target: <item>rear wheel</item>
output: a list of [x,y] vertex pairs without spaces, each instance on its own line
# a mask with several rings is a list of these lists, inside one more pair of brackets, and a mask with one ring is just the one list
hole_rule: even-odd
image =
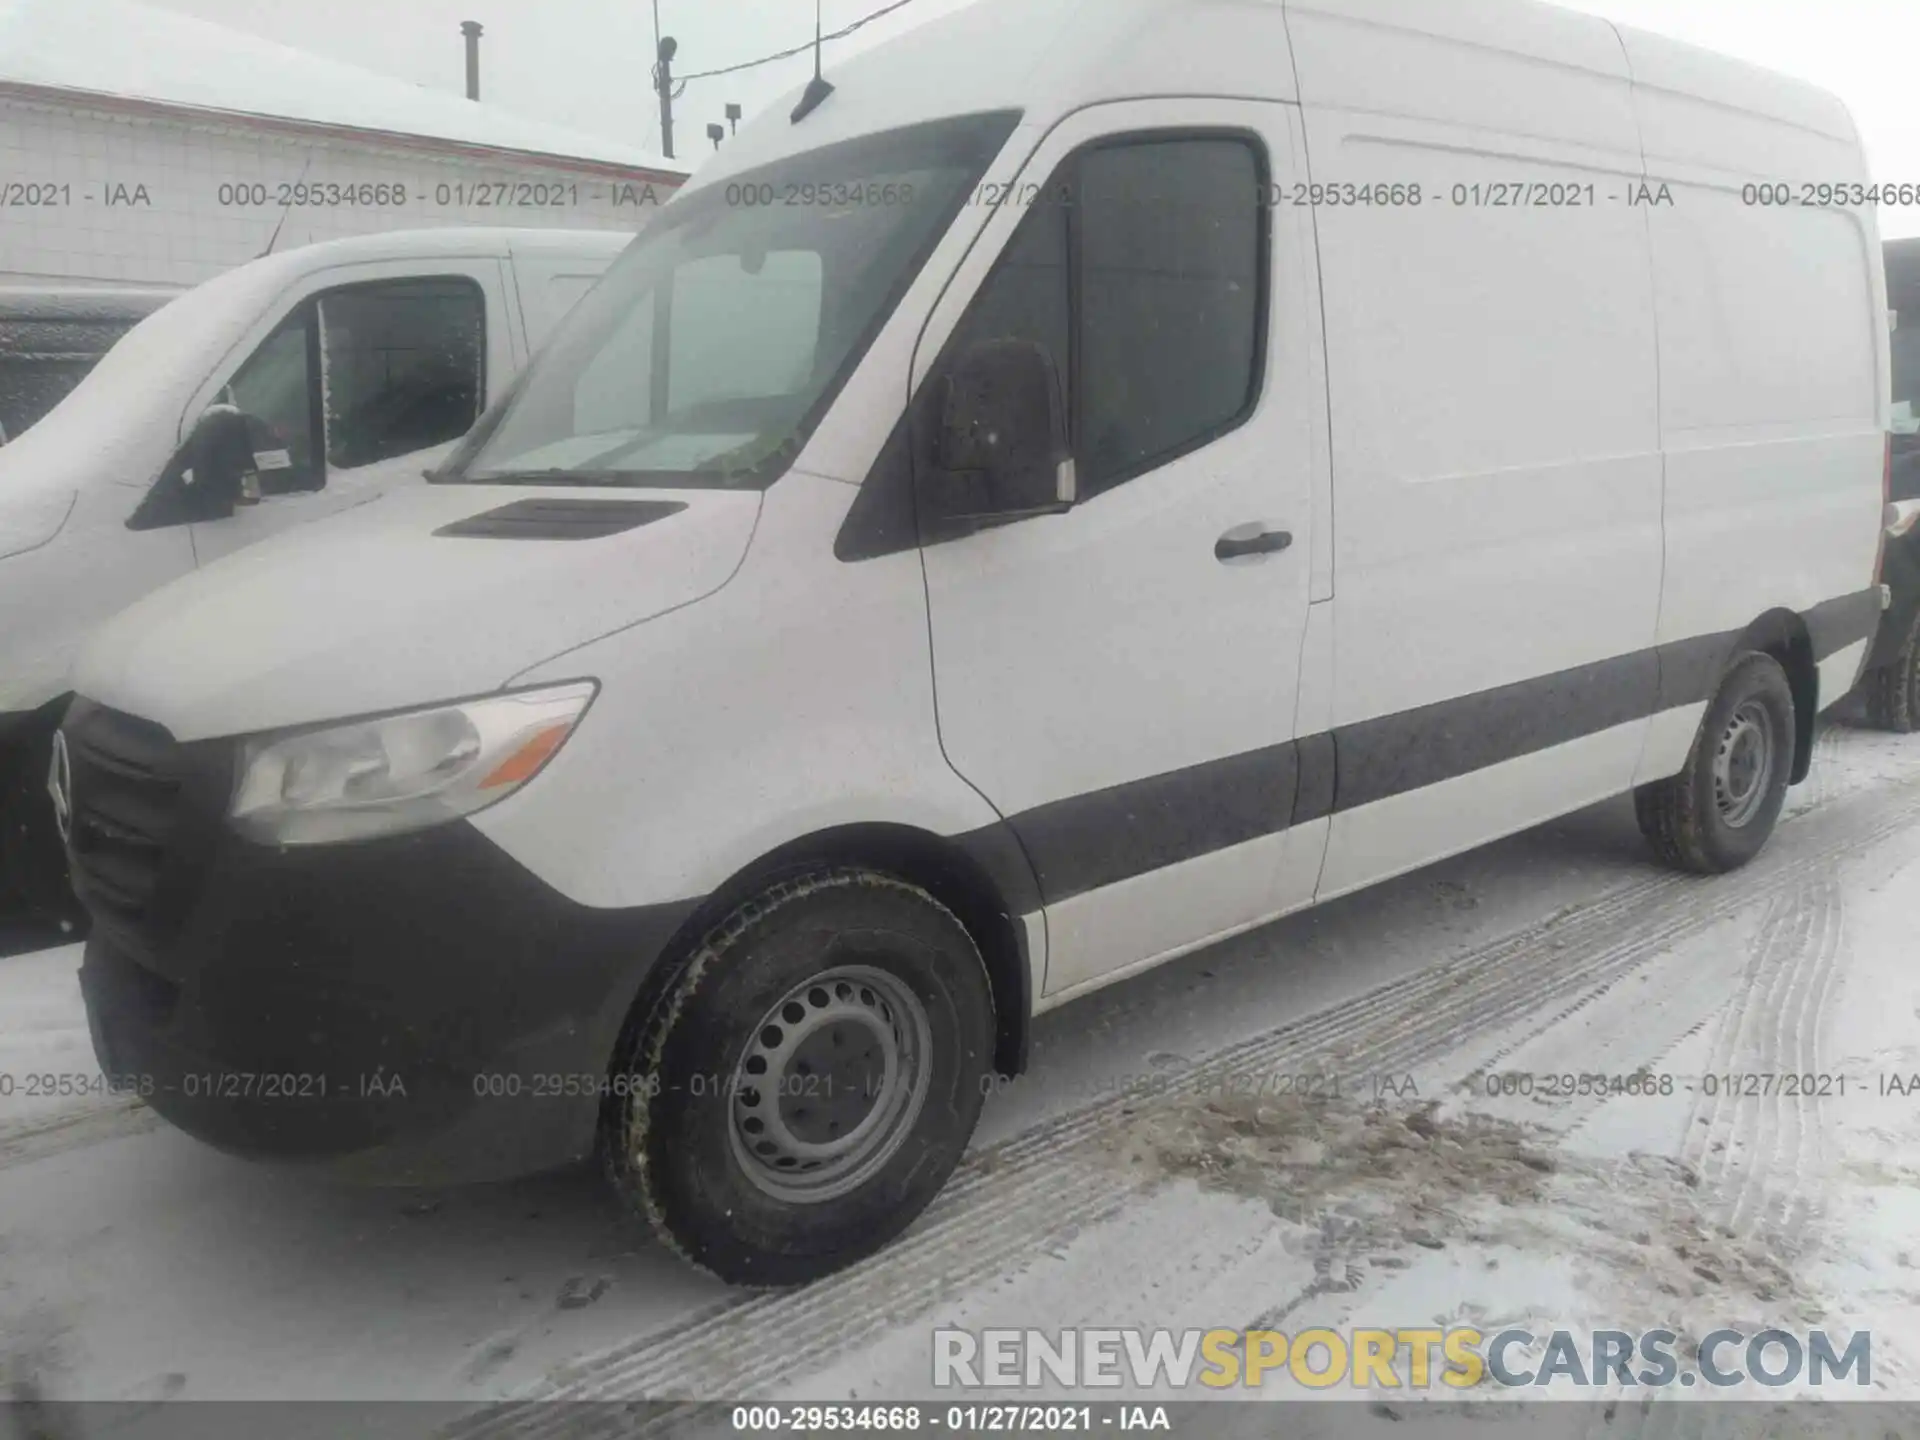
[[1778,820],[1790,778],[1795,746],[1795,710],[1789,682],[1780,664],[1768,655],[1752,651],[1738,658],[1710,704],[1684,768],[1677,776],[1638,789],[1635,799],[1639,825],[1660,861],[1676,868],[1702,874],[1724,873],[1745,865],[1763,848]]
[[1869,723],[1878,728],[1904,734],[1920,729],[1920,612],[1916,612],[1900,652],[1888,664],[1869,673],[1863,684]]
[[695,950],[617,1065],[606,1147],[612,1178],[622,1194],[681,1255],[733,1284],[798,1284],[832,1272],[884,1246],[924,1209],[957,1165],[979,1116],[995,1020],[984,964],[966,928],[928,893],[896,878],[864,870],[832,869],[776,884],[736,911]]

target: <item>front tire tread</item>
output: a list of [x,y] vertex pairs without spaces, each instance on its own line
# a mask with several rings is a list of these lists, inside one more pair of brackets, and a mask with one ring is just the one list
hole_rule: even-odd
[[[885,890],[897,893],[933,910],[964,936],[969,932],[952,911],[923,889],[891,875],[855,866],[826,867],[775,883],[741,905],[705,935],[684,962],[652,1010],[624,1062],[615,1064],[613,1073],[662,1074],[667,1044],[682,1014],[710,976],[724,962],[743,935],[789,905],[835,889]],[[653,1234],[683,1262],[736,1288],[767,1290],[789,1288],[790,1281],[745,1279],[722,1273],[695,1254],[673,1229],[660,1195],[661,1179],[651,1163],[648,1144],[652,1105],[628,1103],[619,1107],[621,1122],[612,1127],[604,1153],[606,1171],[621,1201],[644,1217]]]

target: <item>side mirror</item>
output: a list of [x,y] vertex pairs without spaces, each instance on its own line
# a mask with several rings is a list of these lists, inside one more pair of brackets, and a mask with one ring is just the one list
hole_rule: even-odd
[[245,492],[255,466],[252,431],[247,416],[229,405],[214,405],[204,413],[128,523],[135,530],[230,518],[240,505],[251,501]]
[[1077,500],[1077,485],[1067,436],[1061,378],[1047,349],[1028,340],[1004,338],[981,342],[963,353],[948,374],[934,446],[933,464],[956,479],[971,479],[972,503],[942,507],[951,519],[991,523],[1065,511]]

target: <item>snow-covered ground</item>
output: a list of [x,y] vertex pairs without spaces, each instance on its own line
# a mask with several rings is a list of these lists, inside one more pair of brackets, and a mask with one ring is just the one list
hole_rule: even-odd
[[[796,1293],[739,1295],[681,1267],[624,1218],[591,1172],[436,1194],[342,1190],[218,1156],[125,1104],[0,1096],[0,1368],[51,1398],[925,1398],[934,1326],[1387,1327],[1670,1330],[1696,1338],[1721,1327],[1873,1331],[1873,1398],[1920,1400],[1920,1094],[1882,1094],[1920,1072],[1920,741],[1833,727],[1771,848],[1748,871],[1709,882],[1664,873],[1645,860],[1627,802],[1613,803],[1220,946],[1042,1019],[1031,1075],[992,1098],[972,1155],[931,1211],[899,1244],[850,1272]],[[91,1069],[71,947],[0,961],[0,1074]],[[1700,1077],[1733,1073],[1845,1076],[1843,1093],[1710,1095]],[[1550,1076],[1653,1075],[1652,1093],[1546,1095]],[[1339,1076],[1303,1098],[1286,1092],[1288,1076]],[[1502,1074],[1533,1076],[1533,1095],[1499,1094]]]

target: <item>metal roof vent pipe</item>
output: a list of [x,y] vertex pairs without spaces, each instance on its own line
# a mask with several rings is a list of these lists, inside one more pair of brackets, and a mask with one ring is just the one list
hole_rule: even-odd
[[461,30],[465,39],[466,83],[466,97],[477,102],[480,98],[479,85],[479,41],[484,29],[478,21],[468,20],[461,23]]

